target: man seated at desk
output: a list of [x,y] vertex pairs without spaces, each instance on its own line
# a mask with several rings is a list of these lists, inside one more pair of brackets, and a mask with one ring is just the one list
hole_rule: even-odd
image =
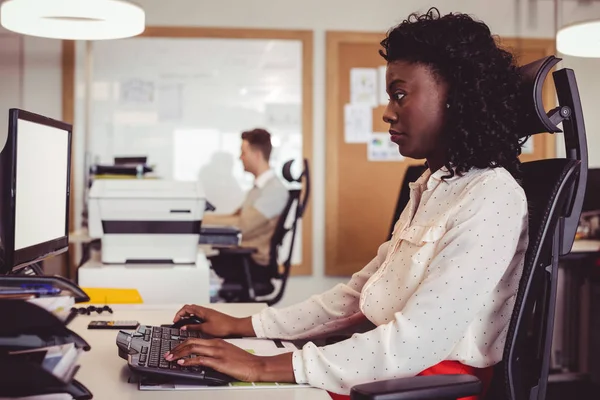
[[[234,226],[240,229],[242,236],[242,246],[256,248],[257,252],[252,255],[252,260],[258,266],[250,268],[254,281],[269,281],[270,277],[266,267],[269,262],[269,255],[270,241],[279,217],[286,205],[288,198],[288,191],[268,164],[272,148],[270,133],[263,129],[242,132],[241,159],[245,170],[255,176],[254,186],[248,193],[240,208],[231,215],[204,214],[203,224],[210,225],[221,225]],[[239,281],[243,273],[240,259],[234,256],[221,254],[211,258],[212,267],[218,275],[226,281]]]

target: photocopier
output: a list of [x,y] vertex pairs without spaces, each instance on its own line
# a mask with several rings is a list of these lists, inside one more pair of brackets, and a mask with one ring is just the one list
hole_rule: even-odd
[[158,179],[99,179],[94,181],[89,194],[89,237],[101,240],[101,260],[91,260],[78,269],[78,278],[80,287],[125,288],[136,288],[145,303],[209,303],[209,262],[198,246],[202,220],[207,203],[202,186],[199,182],[178,181]]

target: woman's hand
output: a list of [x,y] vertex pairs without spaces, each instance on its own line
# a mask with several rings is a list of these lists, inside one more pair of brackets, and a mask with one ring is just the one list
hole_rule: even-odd
[[175,315],[173,322],[177,322],[182,318],[193,316],[199,317],[205,321],[200,324],[186,325],[180,329],[193,330],[202,332],[215,337],[241,336],[246,337],[256,337],[250,317],[242,318],[238,318],[227,315],[212,309],[194,305],[185,305]]
[[[263,357],[254,355],[222,339],[189,339],[165,354],[165,360],[174,361],[183,366],[204,366],[208,367],[242,381],[251,382],[267,382],[271,381],[282,382],[295,382],[292,364],[292,353],[288,353],[270,357]],[[194,354],[195,357],[183,358]]]

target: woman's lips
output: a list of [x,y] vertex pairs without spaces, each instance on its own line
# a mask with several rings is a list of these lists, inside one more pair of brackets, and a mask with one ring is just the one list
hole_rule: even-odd
[[397,132],[390,132],[391,137],[391,141],[397,144],[398,144],[406,139],[407,135],[403,133]]

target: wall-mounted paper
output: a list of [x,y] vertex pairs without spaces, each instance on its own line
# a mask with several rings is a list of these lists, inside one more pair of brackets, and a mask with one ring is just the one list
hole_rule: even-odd
[[379,104],[384,106],[388,106],[387,105],[389,101],[389,97],[387,93],[386,76],[386,72],[387,66],[380,66],[378,69],[378,89]]
[[368,161],[403,161],[404,157],[399,152],[398,145],[392,142],[388,133],[383,133],[375,132],[370,135],[370,137],[367,148],[367,155]]
[[350,72],[350,77],[351,81],[350,88],[350,96],[352,104],[365,104],[375,108],[378,104],[377,97],[377,70],[373,68],[352,68]]
[[373,128],[372,115],[372,111],[371,107],[365,104],[346,104],[344,108],[344,118],[345,124],[344,135],[346,143],[367,143]]
[[522,154],[533,154],[534,150],[534,141],[533,137],[531,137],[523,144],[522,149]]
[[134,105],[150,105],[154,104],[155,98],[155,86],[154,82],[148,80],[144,80],[140,78],[133,78],[122,81],[120,85],[120,100],[121,104]]

